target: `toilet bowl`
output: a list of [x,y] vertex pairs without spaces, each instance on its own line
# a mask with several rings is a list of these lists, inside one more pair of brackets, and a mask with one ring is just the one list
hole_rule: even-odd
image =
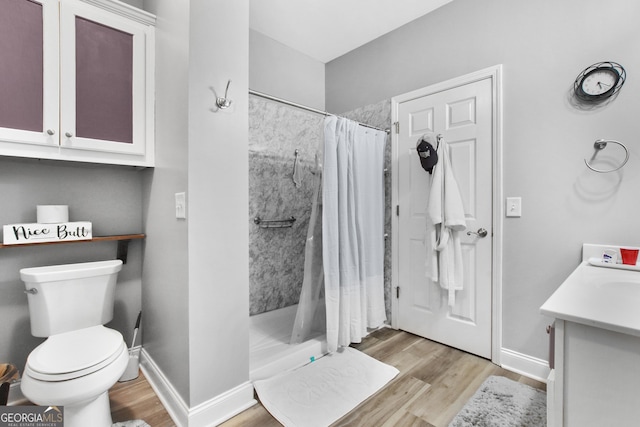
[[32,335],[49,337],[29,354],[21,382],[22,393],[33,403],[45,406],[64,406],[64,427],[110,427],[112,423],[108,394],[108,390],[115,384],[127,367],[129,357],[127,347],[120,332],[102,326],[112,319],[116,277],[123,263],[118,260],[110,261],[31,268],[21,270],[21,277],[27,289],[31,322]]

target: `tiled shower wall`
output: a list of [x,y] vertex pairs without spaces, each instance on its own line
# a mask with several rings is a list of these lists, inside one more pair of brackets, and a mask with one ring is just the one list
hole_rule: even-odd
[[[251,95],[249,99],[249,166],[250,274],[250,315],[257,314],[289,306],[298,303],[303,277],[305,242],[312,204],[314,185],[315,154],[322,135],[323,116]],[[297,219],[291,228],[261,228],[252,222],[256,216],[266,220],[283,219],[293,216]],[[296,149],[299,149],[298,165],[302,172],[301,187],[296,187],[292,179]]]
[[[303,279],[304,251],[314,189],[315,154],[322,137],[323,116],[251,95],[249,99],[249,171],[250,269],[250,315],[257,314],[297,304]],[[341,114],[345,117],[385,129],[390,127],[391,102],[387,100]],[[252,222],[256,216],[265,219],[282,219],[294,216],[296,220],[292,228],[262,229]],[[385,233],[390,236],[390,139],[387,139],[385,162],[389,171],[385,176],[386,206]],[[390,321],[391,284],[390,279],[390,237],[385,241],[385,298],[388,320]],[[299,165],[302,171],[302,183],[299,188],[294,185],[292,178],[296,148],[299,150]]]

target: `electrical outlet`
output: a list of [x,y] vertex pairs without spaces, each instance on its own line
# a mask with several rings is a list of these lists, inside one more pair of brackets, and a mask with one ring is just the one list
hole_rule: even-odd
[[181,192],[179,193],[175,193],[175,202],[176,218],[179,219],[186,219],[186,194],[185,192]]
[[521,197],[506,197],[506,217],[521,217],[522,212]]

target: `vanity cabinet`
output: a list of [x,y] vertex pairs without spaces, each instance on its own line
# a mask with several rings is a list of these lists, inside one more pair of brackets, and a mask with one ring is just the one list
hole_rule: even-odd
[[154,166],[154,78],[155,16],[120,2],[108,0],[0,0],[0,146],[0,155],[7,156],[140,166]]
[[553,354],[550,360],[552,369],[547,382],[547,423],[548,427],[633,426],[639,425],[640,415],[640,318],[637,311],[640,306],[640,265],[632,266],[612,264],[604,265],[600,261],[605,251],[619,251],[619,246],[584,244],[583,249],[583,261],[559,287],[541,307],[541,313],[555,320]]
[[640,418],[640,342],[639,337],[570,321],[556,320],[555,345],[555,365],[547,385],[548,427],[621,426],[637,425]]

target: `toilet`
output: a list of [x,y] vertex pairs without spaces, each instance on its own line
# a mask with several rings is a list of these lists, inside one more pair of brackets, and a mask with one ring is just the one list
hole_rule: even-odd
[[105,261],[27,268],[19,271],[27,290],[32,336],[48,338],[29,354],[22,378],[21,389],[25,397],[35,404],[50,406],[64,406],[64,427],[110,427],[112,423],[108,392],[125,371],[129,359],[127,347],[120,332],[102,326],[112,320],[117,275],[122,267],[122,260]]

